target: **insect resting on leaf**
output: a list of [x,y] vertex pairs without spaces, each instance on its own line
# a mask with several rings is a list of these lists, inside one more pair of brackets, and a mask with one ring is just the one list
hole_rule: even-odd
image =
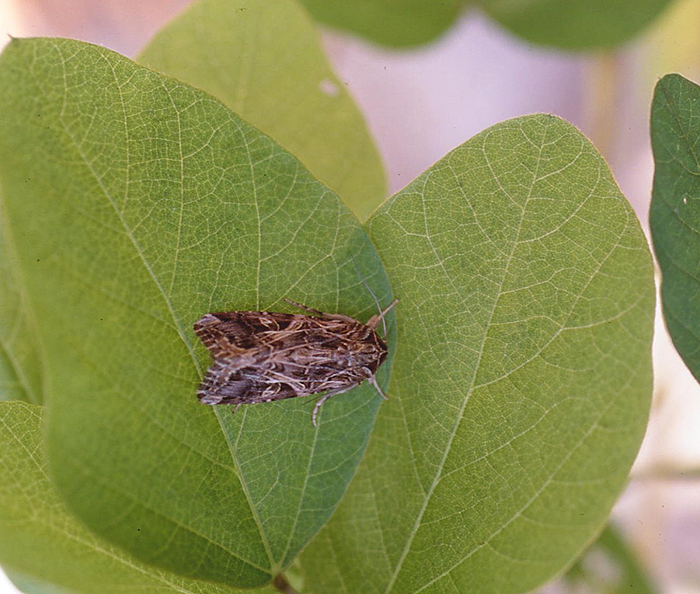
[[250,311],[234,311],[205,314],[194,326],[194,330],[212,355],[214,362],[207,372],[196,394],[201,403],[213,405],[224,404],[235,405],[234,413],[243,404],[252,404],[325,393],[316,403],[312,415],[312,424],[317,427],[317,415],[322,405],[331,397],[354,388],[366,380],[385,398],[375,378],[376,372],[387,356],[387,344],[375,330],[381,321],[386,335],[385,315],[397,304],[396,299],[383,311],[373,293],[379,312],[364,324],[346,315],[325,313],[286,299],[287,302],[313,315]]

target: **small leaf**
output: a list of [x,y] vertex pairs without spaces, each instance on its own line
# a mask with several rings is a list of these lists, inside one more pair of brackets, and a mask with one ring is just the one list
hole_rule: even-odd
[[656,87],[652,104],[651,121],[651,136],[655,165],[655,171],[650,214],[650,225],[655,252],[662,272],[661,296],[665,321],[675,347],[696,379],[700,382],[700,87],[677,74],[670,74],[661,79]]
[[657,18],[671,4],[673,0],[591,0],[582,1],[578,0],[477,0],[486,12],[503,26],[524,39],[538,44],[573,50],[597,49],[615,47],[634,37]]
[[420,0],[301,0],[314,18],[328,25],[355,33],[378,43],[398,47],[413,46],[431,41],[443,34],[448,27],[454,23],[465,4],[465,0],[442,0],[438,2],[428,2]]
[[572,568],[568,570],[563,579],[568,584],[572,594],[579,592],[596,592],[602,594],[624,594],[631,592],[638,594],[655,594],[658,590],[652,586],[650,578],[646,574],[643,567],[617,529],[608,524],[598,538]]
[[[69,513],[48,478],[42,443],[42,407],[16,402],[0,402],[0,561],[14,582],[26,592],[40,594],[65,594],[71,592],[90,594],[121,594],[128,592],[220,594],[241,591],[235,589],[195,581],[143,564],[118,548],[94,536]],[[272,588],[256,591],[262,594],[273,594]]]
[[[0,170],[6,227],[12,230],[29,301],[46,355],[43,365],[48,407],[47,448],[54,481],[74,512],[99,535],[123,546],[139,559],[193,577],[244,587],[264,585],[289,563],[330,516],[346,488],[365,447],[380,398],[367,384],[332,400],[322,409],[318,431],[311,424],[311,398],[246,407],[233,416],[229,407],[210,407],[199,404],[194,393],[210,358],[191,326],[205,312],[228,310],[289,310],[284,297],[365,320],[377,309],[358,275],[353,259],[383,304],[391,300],[390,288],[378,256],[362,227],[335,194],[316,181],[292,155],[205,93],[140,66],[106,49],[70,40],[13,40],[0,59]],[[385,383],[390,363],[381,368],[380,381]]]
[[388,401],[381,407],[367,452],[356,476],[334,516],[302,554],[301,563],[310,591],[393,593],[482,592],[503,594],[530,591],[563,570],[599,530],[624,484],[644,433],[652,389],[651,346],[654,310],[653,268],[645,239],[633,211],[620,192],[604,160],[576,129],[555,117],[540,115],[520,118],[495,125],[456,149],[382,206],[366,223],[401,303],[396,312],[400,343],[394,362]]
[[326,61],[315,28],[298,5],[290,0],[199,0],[157,34],[137,60],[143,64],[205,90],[218,98],[235,112],[271,136],[303,162],[318,179],[336,191],[360,218],[365,219],[385,198],[385,181],[381,161],[360,113],[342,84],[336,77]]

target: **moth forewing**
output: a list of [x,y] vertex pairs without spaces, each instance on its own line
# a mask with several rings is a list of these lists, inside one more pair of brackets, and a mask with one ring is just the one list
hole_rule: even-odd
[[236,405],[235,411],[242,404],[252,404],[325,393],[317,402],[312,413],[312,421],[315,427],[320,407],[332,396],[348,391],[366,380],[385,398],[376,381],[375,374],[387,355],[387,345],[376,331],[377,326],[399,300],[394,300],[387,308],[375,315],[365,324],[343,314],[328,314],[288,300],[287,301],[313,315],[250,311],[217,312],[204,315],[194,326],[194,330],[214,359],[197,392],[200,402],[211,405],[224,404]]

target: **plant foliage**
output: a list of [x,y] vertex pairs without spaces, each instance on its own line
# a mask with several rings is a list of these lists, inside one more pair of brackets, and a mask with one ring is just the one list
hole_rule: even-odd
[[[314,110],[285,109],[295,79],[266,72],[285,43],[298,43],[299,102],[318,93],[317,83],[332,77],[316,48],[316,35],[291,5],[285,5],[290,38],[280,32],[280,44],[236,42],[223,34],[231,28],[253,39],[275,25],[274,14],[260,2],[243,5],[208,0],[187,12],[153,41],[141,58],[147,68],[101,47],[66,39],[13,40],[0,58],[0,399],[16,401],[0,404],[0,559],[19,581],[39,591],[54,586],[77,592],[113,591],[118,579],[148,591],[221,592],[267,584],[292,563],[300,592],[524,592],[541,584],[573,561],[600,529],[624,483],[645,429],[651,390],[650,351],[654,301],[651,259],[638,222],[600,155],[575,128],[552,116],[529,116],[498,124],[467,141],[378,208],[363,226],[331,187],[359,214],[379,196],[378,160],[356,110],[344,94]],[[386,403],[366,384],[328,402],[316,430],[310,420],[312,398],[244,407],[238,412],[198,404],[194,391],[210,360],[191,325],[208,310],[289,310],[284,297],[365,321],[377,308],[363,278],[382,304],[401,299],[389,318],[389,358],[378,378],[390,397]],[[295,130],[326,126],[305,145]],[[352,145],[342,159],[324,158],[345,140]],[[354,179],[367,167],[365,183]],[[194,62],[177,63],[183,52]]]

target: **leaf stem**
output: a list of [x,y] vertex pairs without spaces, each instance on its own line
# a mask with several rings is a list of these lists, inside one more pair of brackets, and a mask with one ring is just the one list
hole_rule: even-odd
[[272,583],[274,587],[284,594],[299,594],[289,583],[283,574],[279,573],[275,578]]
[[614,149],[615,133],[618,124],[619,106],[620,100],[618,78],[620,66],[618,55],[611,53],[602,53],[593,60],[590,70],[588,91],[585,108],[587,113],[590,137],[598,150],[609,163]]

